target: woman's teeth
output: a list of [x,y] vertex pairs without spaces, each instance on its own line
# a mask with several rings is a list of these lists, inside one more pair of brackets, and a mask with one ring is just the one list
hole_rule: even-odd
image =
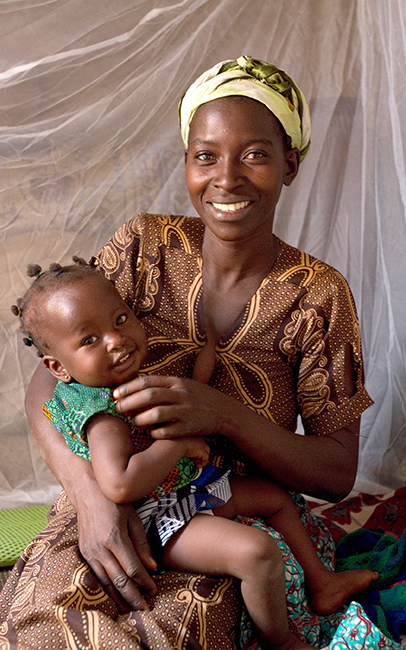
[[213,201],[212,205],[218,210],[220,210],[224,212],[234,212],[238,210],[242,209],[248,206],[249,205],[249,201],[241,201],[243,202],[233,203],[229,203],[225,204],[219,203],[214,203]]

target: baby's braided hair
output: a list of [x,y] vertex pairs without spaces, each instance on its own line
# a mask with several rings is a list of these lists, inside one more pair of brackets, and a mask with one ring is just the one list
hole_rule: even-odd
[[87,263],[84,259],[74,255],[72,259],[75,264],[63,266],[57,263],[52,263],[47,271],[42,271],[41,265],[33,264],[27,265],[27,275],[34,279],[31,285],[23,296],[17,300],[16,304],[11,306],[12,313],[20,318],[20,328],[24,334],[23,341],[26,346],[36,346],[38,356],[43,357],[48,347],[45,337],[46,328],[43,323],[41,310],[38,304],[38,299],[67,284],[89,277],[98,271]]

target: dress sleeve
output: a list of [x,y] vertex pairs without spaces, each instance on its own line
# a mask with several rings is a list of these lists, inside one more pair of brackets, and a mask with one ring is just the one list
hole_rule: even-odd
[[294,331],[294,346],[300,350],[298,369],[297,394],[297,402],[306,434],[326,435],[344,427],[359,418],[363,411],[373,403],[364,386],[363,366],[359,323],[353,298],[347,283],[340,273],[330,267],[304,291],[299,303]]
[[114,283],[121,296],[136,314],[139,307],[138,303],[139,297],[143,292],[145,281],[145,262],[142,249],[142,239],[147,215],[142,213],[121,226],[107,242],[99,252],[91,258],[90,264],[100,269],[106,277]]
[[76,454],[90,461],[90,453],[85,429],[86,423],[95,413],[109,413],[116,416],[121,417],[115,410],[114,403],[111,399],[111,391],[107,388],[94,388],[75,383],[66,384],[60,380],[55,389],[53,398],[43,405],[43,413],[57,430],[62,433],[71,451]]

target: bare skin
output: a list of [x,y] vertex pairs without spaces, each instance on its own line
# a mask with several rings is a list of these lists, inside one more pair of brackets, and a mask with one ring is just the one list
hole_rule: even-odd
[[224,505],[214,510],[215,517],[197,515],[164,546],[163,565],[171,569],[219,575],[233,575],[241,580],[241,591],[263,649],[298,648],[312,647],[294,636],[289,629],[285,595],[285,580],[282,556],[276,542],[265,532],[255,528],[244,526],[232,520],[238,514],[245,516],[263,516],[268,524],[280,532],[303,568],[313,608],[316,613],[326,615],[337,611],[344,603],[348,597],[365,589],[378,577],[377,573],[366,570],[348,571],[338,574],[329,571],[320,560],[304,528],[290,496],[278,486],[266,480],[231,477],[232,498]]
[[185,457],[194,459],[196,467],[200,468],[207,464],[209,456],[209,448],[203,439],[198,437],[180,438],[176,440],[156,440],[145,450],[134,454],[130,428],[126,422],[114,416],[102,413],[91,418],[87,431],[90,454],[92,459],[92,464],[97,481],[106,496],[116,503],[122,504],[136,502],[155,490],[168,476],[181,458]]

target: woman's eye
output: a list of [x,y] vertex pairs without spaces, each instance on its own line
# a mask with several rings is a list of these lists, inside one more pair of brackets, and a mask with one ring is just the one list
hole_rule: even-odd
[[94,336],[89,336],[85,338],[82,342],[82,346],[87,346],[92,344],[96,342],[97,340],[97,336],[93,335]]
[[245,157],[251,160],[259,159],[265,157],[265,156],[264,152],[258,151],[252,151],[247,154],[246,155]]
[[116,323],[116,325],[120,325],[126,322],[128,317],[127,314],[122,314],[117,318]]
[[214,155],[208,152],[202,152],[195,155],[195,159],[202,162],[211,162],[213,159],[214,161]]

